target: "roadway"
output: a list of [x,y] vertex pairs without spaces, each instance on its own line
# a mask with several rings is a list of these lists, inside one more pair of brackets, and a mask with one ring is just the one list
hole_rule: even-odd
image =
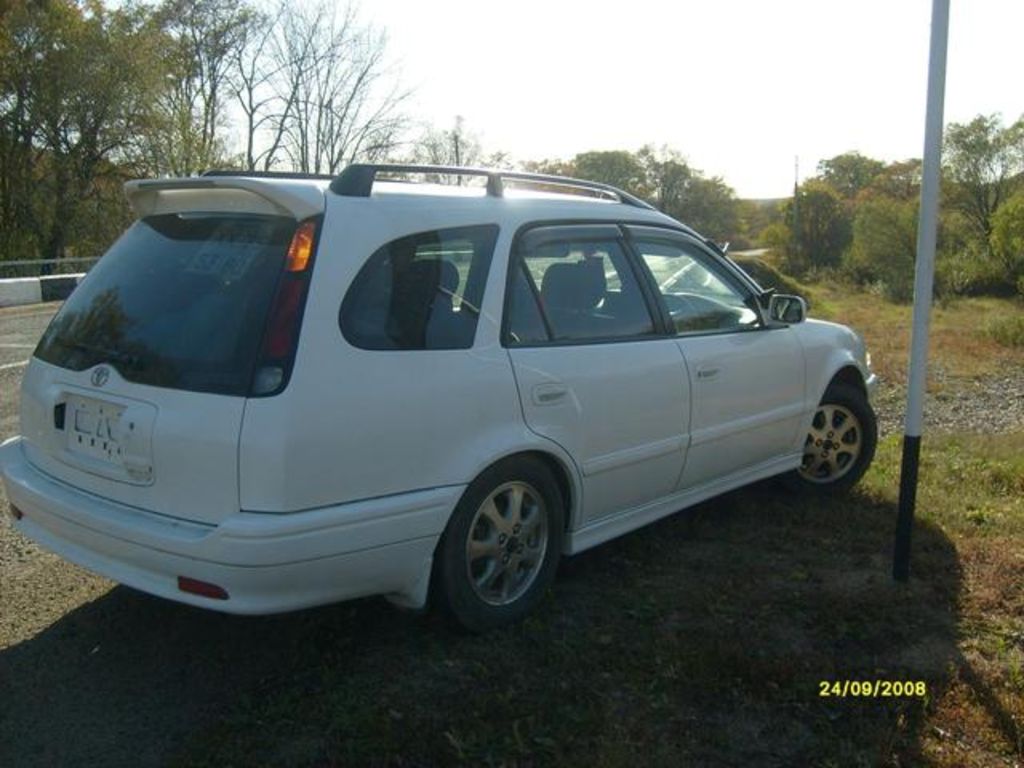
[[17,433],[18,407],[18,391],[23,371],[39,339],[61,303],[53,303],[0,309],[0,441]]

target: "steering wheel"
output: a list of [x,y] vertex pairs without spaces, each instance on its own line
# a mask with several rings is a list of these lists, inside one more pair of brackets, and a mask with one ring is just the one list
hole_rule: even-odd
[[695,307],[693,302],[685,296],[680,294],[663,294],[664,300],[671,315],[674,319],[681,316],[695,314]]

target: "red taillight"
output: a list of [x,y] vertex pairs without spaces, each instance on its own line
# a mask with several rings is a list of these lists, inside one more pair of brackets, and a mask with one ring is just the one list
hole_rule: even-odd
[[283,273],[272,302],[251,390],[253,396],[274,394],[282,388],[286,382],[297,342],[311,272],[317,228],[317,220],[306,220],[298,226],[289,245]]
[[307,281],[290,273],[285,275],[275,297],[263,345],[262,356],[264,360],[276,361],[288,357],[293,348],[298,329],[298,320],[304,297]]
[[188,577],[178,576],[177,581],[178,587],[180,591],[213,599],[225,600],[229,599],[229,595],[225,589],[219,586]]

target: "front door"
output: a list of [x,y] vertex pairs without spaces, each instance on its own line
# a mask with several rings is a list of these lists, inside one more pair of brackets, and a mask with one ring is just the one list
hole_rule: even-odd
[[805,378],[802,348],[791,327],[765,324],[753,292],[704,246],[680,233],[640,227],[632,229],[632,244],[651,273],[676,334],[676,342],[684,358],[691,386],[690,443],[686,465],[678,487],[691,488],[787,457],[792,452],[803,414]]

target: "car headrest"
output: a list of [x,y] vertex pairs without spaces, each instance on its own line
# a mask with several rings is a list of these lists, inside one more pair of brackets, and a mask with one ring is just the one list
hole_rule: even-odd
[[601,260],[587,259],[571,263],[556,263],[547,268],[542,279],[541,296],[545,306],[555,309],[578,311],[589,311],[596,307],[606,293],[606,283]]

